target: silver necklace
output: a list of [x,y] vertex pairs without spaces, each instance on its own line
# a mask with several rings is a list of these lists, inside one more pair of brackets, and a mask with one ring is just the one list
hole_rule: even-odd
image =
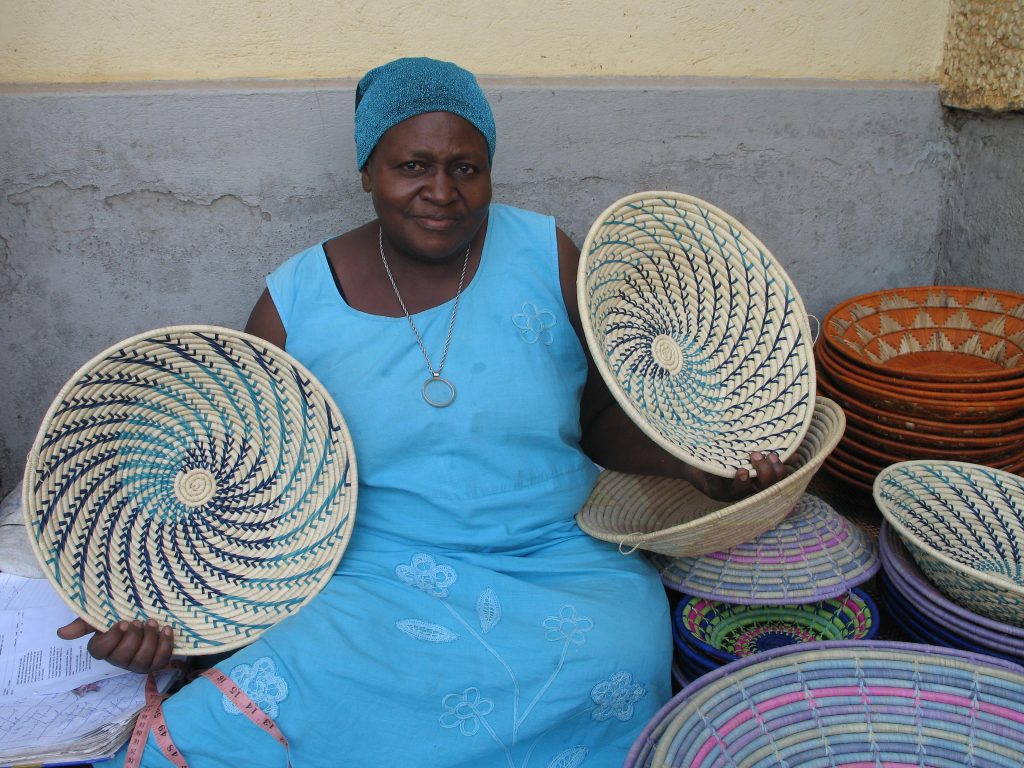
[[[440,408],[446,407],[452,403],[456,396],[456,389],[449,379],[440,376],[447,358],[468,264],[471,244],[467,248],[452,311],[445,343],[439,366],[434,370],[423,342],[422,337],[402,298],[384,252],[382,228],[378,229],[379,250],[382,262],[397,299],[414,334],[431,377],[424,381],[421,391],[423,398],[429,405]],[[430,397],[429,391],[432,386],[435,390],[435,398]],[[436,394],[439,386],[441,394]]]

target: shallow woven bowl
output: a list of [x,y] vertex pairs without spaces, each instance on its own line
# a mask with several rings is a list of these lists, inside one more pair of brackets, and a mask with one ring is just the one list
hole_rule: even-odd
[[[890,465],[910,460],[926,460],[949,461],[949,456],[927,455],[923,451],[915,456],[908,456],[908,450],[891,451],[880,440],[873,438],[864,438],[860,434],[848,429],[832,455],[850,464],[875,474]],[[1024,463],[1024,453],[1019,445],[1014,451],[998,453],[990,458],[974,461],[964,452],[953,460],[968,461],[1016,473]]]
[[599,371],[623,409],[647,435],[675,456],[707,472],[731,478],[739,468],[750,468],[750,452],[777,452],[784,460],[795,451],[810,423],[814,404],[814,371],[807,314],[797,290],[765,246],[730,215],[696,198],[671,192],[645,192],[623,198],[606,209],[593,224],[583,245],[577,280],[579,306],[587,343]]
[[[948,435],[934,434],[902,428],[864,415],[865,409],[855,409],[843,403],[843,409],[847,419],[847,431],[853,434],[863,433],[879,439],[881,445],[887,441],[909,447],[936,449],[940,451],[965,451],[969,454],[981,455],[986,451],[1007,453],[1024,446],[1024,431],[1010,431],[1002,435],[990,436],[963,436],[955,434]],[[819,393],[827,394],[824,386],[819,386]]]
[[925,614],[918,605],[912,602],[897,588],[887,572],[883,570],[876,581],[875,586],[879,602],[883,609],[888,620],[905,633],[907,638],[919,642],[987,654],[1016,663],[1024,662],[1024,657],[1013,653],[1007,646],[1000,644],[991,646],[973,632],[960,634],[945,619],[936,620]]
[[947,383],[981,382],[1024,377],[1024,295],[1007,291],[955,286],[926,286],[884,290],[854,297],[835,306],[826,316],[822,326],[822,339],[832,349],[856,364],[887,376]]
[[964,764],[965,756],[989,768],[1019,768],[1024,761],[1024,668],[984,655],[925,645],[871,641],[830,641],[788,647],[738,660],[691,683],[669,702],[637,739],[626,760],[625,766],[766,768],[770,766],[926,766],[937,768]]
[[957,400],[980,398],[988,400],[1006,400],[1024,397],[1024,377],[978,382],[953,382],[921,380],[914,380],[881,373],[867,366],[858,364],[834,350],[822,337],[814,344],[814,354],[817,371],[825,369],[832,378],[849,378],[867,385],[873,385],[886,393],[911,394],[928,399],[938,399],[947,398]]
[[684,480],[636,475],[606,471],[600,476],[590,496],[576,518],[580,528],[591,536],[618,544],[624,552],[639,548],[674,557],[685,557],[725,550],[755,538],[782,521],[802,497],[812,477],[842,437],[846,421],[841,408],[826,398],[817,398],[810,428],[790,461],[794,471],[775,484],[737,502],[721,502],[710,499]]
[[843,439],[854,439],[862,444],[874,446],[888,456],[897,457],[901,460],[916,459],[946,459],[998,466],[1000,462],[1007,462],[1024,457],[1024,437],[1012,446],[1002,445],[988,446],[976,448],[923,445],[890,439],[869,425],[859,424],[855,425],[852,418],[847,414],[847,429]]
[[874,483],[873,494],[881,513],[904,542],[912,556],[930,580],[952,600],[981,614],[1019,627],[1024,625],[1024,479],[996,469],[961,462],[909,461],[891,465],[880,472]]
[[874,478],[878,474],[876,469],[866,469],[846,455],[838,452],[840,448],[836,448],[823,465],[823,469],[834,477],[851,486],[867,493],[872,491]]
[[862,590],[853,590],[841,596],[819,602],[771,606],[740,605],[695,598],[679,602],[674,612],[676,627],[683,639],[705,653],[727,663],[742,657],[788,645],[828,640],[854,640],[871,639],[877,634],[879,625],[878,611],[870,597]]
[[840,596],[871,578],[880,566],[876,545],[859,526],[853,524],[820,498],[806,492],[782,522],[751,541],[739,544],[727,550],[691,557],[673,558],[652,553],[651,560],[660,572],[664,585],[679,592],[713,601],[752,605],[779,605],[814,602]]
[[118,621],[152,618],[174,629],[176,653],[188,655],[228,650],[247,644],[272,625],[301,608],[330,579],[350,537],[355,517],[356,471],[353,448],[345,422],[329,395],[307,370],[283,351],[253,336],[211,326],[175,326],[129,338],[94,357],[69,379],[46,413],[25,467],[23,507],[35,552],[49,580],[71,609],[94,626],[105,630]]
[[972,394],[946,393],[920,389],[911,382],[894,378],[884,383],[863,376],[853,368],[829,361],[819,350],[826,348],[818,343],[815,352],[818,371],[825,374],[834,385],[855,399],[889,411],[939,420],[970,423],[1012,419],[1024,415],[1024,390],[1017,388]]
[[818,366],[817,371],[817,383],[820,394],[835,400],[848,414],[852,411],[883,425],[893,426],[924,435],[987,438],[995,440],[1019,442],[1024,439],[1024,417],[1007,420],[1000,419],[994,422],[972,422],[958,423],[928,419],[920,416],[882,409],[847,394],[836,386],[827,372]]
[[1024,629],[980,615],[951,601],[930,582],[907,551],[902,541],[889,525],[883,520],[878,536],[880,560],[893,588],[930,620],[961,636],[972,639],[987,648],[1011,653],[1024,661]]

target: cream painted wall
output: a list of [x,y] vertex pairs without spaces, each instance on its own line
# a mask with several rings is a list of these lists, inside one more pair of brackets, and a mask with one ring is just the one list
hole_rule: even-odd
[[359,76],[368,67],[402,55],[428,55],[452,59],[484,76],[701,76],[934,81],[938,80],[949,0],[651,0],[629,4],[616,0],[498,0],[486,3],[457,0],[18,0],[0,0],[0,82],[17,83],[138,81],[249,78],[330,78]]

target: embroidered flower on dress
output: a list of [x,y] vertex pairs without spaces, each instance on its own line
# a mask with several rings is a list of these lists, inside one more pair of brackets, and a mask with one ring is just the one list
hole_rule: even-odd
[[633,717],[634,709],[634,704],[645,696],[647,691],[644,685],[633,681],[631,674],[625,671],[620,671],[611,675],[609,679],[601,682],[594,686],[591,692],[591,697],[597,705],[592,714],[593,720],[604,721],[614,717],[621,721],[627,721]]
[[[268,716],[272,718],[277,717],[279,710],[279,703],[288,696],[288,685],[284,678],[278,675],[274,661],[269,657],[261,657],[252,664],[240,664],[231,671],[230,677],[243,692]],[[241,710],[225,694],[221,699],[224,710],[230,714],[241,714]]]
[[480,719],[490,713],[493,709],[493,702],[489,699],[481,698],[478,689],[471,687],[464,690],[461,694],[451,693],[444,697],[442,703],[446,711],[440,718],[440,724],[445,728],[459,727],[463,736],[474,736],[479,729]]
[[395,572],[398,578],[404,583],[433,596],[441,598],[448,596],[448,589],[456,582],[458,577],[456,571],[450,566],[437,564],[433,557],[425,553],[415,554],[408,565],[403,564],[396,567]]
[[582,645],[585,641],[585,633],[593,629],[593,622],[588,616],[577,616],[575,607],[567,604],[562,606],[558,616],[549,616],[544,620],[543,625],[547,630],[546,636],[549,641],[567,640],[577,645]]
[[517,313],[512,316],[513,322],[520,331],[520,337],[528,343],[532,344],[539,341],[547,345],[553,344],[553,335],[550,330],[555,324],[555,317],[553,313],[547,310],[538,310],[532,302],[524,302],[522,313]]

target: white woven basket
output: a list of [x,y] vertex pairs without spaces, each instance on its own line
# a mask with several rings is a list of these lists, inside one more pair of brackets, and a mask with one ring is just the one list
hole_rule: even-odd
[[672,192],[642,192],[616,201],[597,218],[584,241],[577,279],[578,302],[587,343],[599,371],[625,412],[657,443],[685,462],[716,475],[731,477],[741,468],[750,468],[750,452],[775,452],[785,459],[793,453],[808,428],[814,408],[815,374],[808,318],[797,289],[766,247],[732,216],[697,198]]

